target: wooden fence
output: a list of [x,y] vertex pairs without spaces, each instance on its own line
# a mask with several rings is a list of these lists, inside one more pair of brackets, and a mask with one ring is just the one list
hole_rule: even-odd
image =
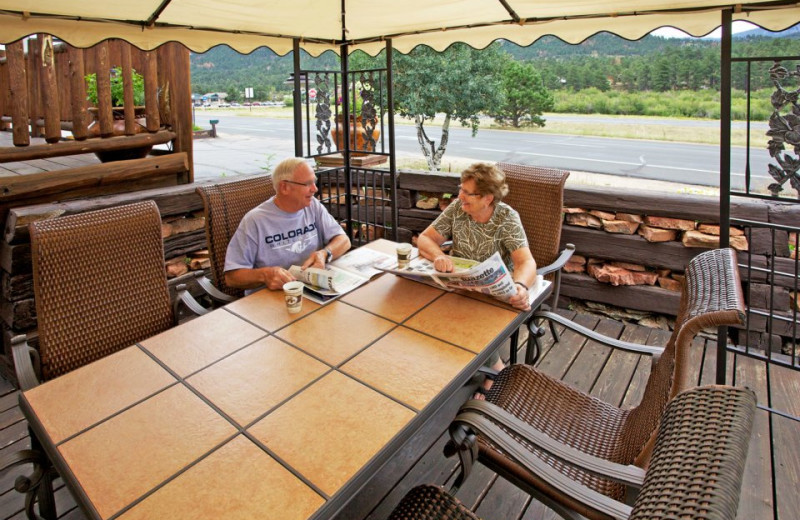
[[[153,145],[171,143],[171,153],[185,153],[189,168],[169,184],[192,183],[192,139],[191,94],[188,50],[179,44],[168,43],[153,51],[142,51],[121,40],[109,40],[87,49],[78,49],[54,40],[52,36],[40,34],[9,44],[0,54],[0,130],[13,132],[13,146],[0,147],[0,164],[95,152],[103,160],[113,160],[112,154],[122,154],[123,159],[142,158]],[[34,175],[2,178],[3,193],[14,192],[14,206],[33,202],[19,183],[32,184]],[[111,187],[119,181],[97,184],[96,195],[135,189],[136,174],[116,176],[124,179],[130,188]],[[124,105],[121,109],[112,107],[111,80],[116,72],[122,75]],[[144,105],[138,108],[134,105],[134,70],[144,78]],[[91,107],[87,99],[86,74],[96,74],[97,107]],[[66,184],[62,189],[54,188],[54,198],[72,198]],[[136,149],[145,151],[140,155],[130,154]],[[128,166],[121,164],[116,167],[125,172]],[[138,163],[137,170],[149,169]],[[10,207],[4,202],[3,214]],[[79,196],[87,196],[85,189]],[[96,178],[97,171],[89,173]]]

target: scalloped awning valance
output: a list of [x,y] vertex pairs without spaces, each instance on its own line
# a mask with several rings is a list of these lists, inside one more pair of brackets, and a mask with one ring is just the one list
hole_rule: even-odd
[[465,42],[480,49],[500,38],[526,46],[546,35],[554,35],[569,43],[578,43],[601,31],[608,31],[634,41],[660,27],[675,27],[695,36],[706,35],[721,24],[721,10],[733,8],[733,20],[745,20],[772,31],[782,30],[800,22],[800,2],[752,1],[727,5],[716,0],[562,0],[558,1],[528,0],[298,0],[289,1],[239,0],[87,0],[77,1],[51,0],[0,0],[0,43],[8,43],[34,33],[49,33],[77,47],[87,47],[109,38],[121,38],[145,50],[153,49],[166,42],[179,41],[195,52],[203,52],[216,45],[226,44],[244,54],[264,45],[282,56],[291,50],[294,38],[300,38],[302,48],[314,56],[328,50],[339,52],[342,43],[348,43],[350,51],[358,49],[374,54],[384,48],[384,40],[391,37],[394,49],[406,53],[422,43],[440,51],[455,42]]

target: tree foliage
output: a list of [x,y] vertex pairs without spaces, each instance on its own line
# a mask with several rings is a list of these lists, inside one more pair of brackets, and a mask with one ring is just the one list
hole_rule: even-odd
[[552,95],[545,87],[540,74],[532,64],[519,62],[509,58],[503,66],[501,80],[503,100],[499,108],[494,113],[495,120],[502,124],[509,124],[516,128],[523,126],[545,126],[545,120],[541,117],[543,112],[552,110],[554,103],[554,99]]
[[[417,130],[418,140],[431,171],[438,170],[447,145],[450,121],[454,120],[471,129],[473,137],[477,134],[481,113],[489,113],[501,103],[500,72],[503,59],[498,45],[492,45],[480,51],[463,44],[455,44],[440,53],[425,46],[418,47],[407,55],[397,54],[394,58],[394,95],[395,109],[398,115],[414,119]],[[426,121],[432,121],[438,113],[444,116],[439,143],[430,137],[424,126]]]

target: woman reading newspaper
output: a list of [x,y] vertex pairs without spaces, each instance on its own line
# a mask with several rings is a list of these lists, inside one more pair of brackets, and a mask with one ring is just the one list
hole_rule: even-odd
[[[528,291],[536,279],[536,264],[531,252],[518,213],[501,200],[509,192],[503,171],[495,166],[484,163],[475,163],[462,172],[458,196],[428,228],[420,234],[417,244],[420,252],[424,257],[432,261],[436,270],[442,272],[452,272],[454,268],[453,260],[440,248],[445,241],[452,240],[451,255],[479,261],[484,261],[498,251],[512,273],[518,292],[508,302],[519,310],[529,310]],[[489,362],[493,369],[501,370],[504,366],[499,354],[495,353]],[[487,379],[483,389],[491,388],[492,381]]]

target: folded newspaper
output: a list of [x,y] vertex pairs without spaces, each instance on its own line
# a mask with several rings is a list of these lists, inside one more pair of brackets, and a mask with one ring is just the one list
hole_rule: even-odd
[[[510,271],[502,259],[498,251],[488,259],[482,262],[456,257],[451,257],[454,264],[454,272],[446,273],[436,271],[432,262],[420,256],[410,261],[407,267],[399,268],[395,260],[375,266],[379,269],[424,282],[432,281],[437,285],[447,290],[454,290],[459,289],[480,292],[494,297],[501,301],[506,302],[518,292]],[[541,275],[537,275],[536,283],[529,290],[529,301],[533,301],[536,296],[549,285],[549,281],[544,281]]]
[[303,270],[300,266],[294,265],[289,268],[289,272],[298,280],[304,282],[304,296],[318,303],[324,303],[350,291],[365,283],[383,271],[374,268],[374,264],[388,261],[394,259],[391,255],[367,248],[362,247],[351,251],[329,264],[326,269],[314,268],[307,268]]

